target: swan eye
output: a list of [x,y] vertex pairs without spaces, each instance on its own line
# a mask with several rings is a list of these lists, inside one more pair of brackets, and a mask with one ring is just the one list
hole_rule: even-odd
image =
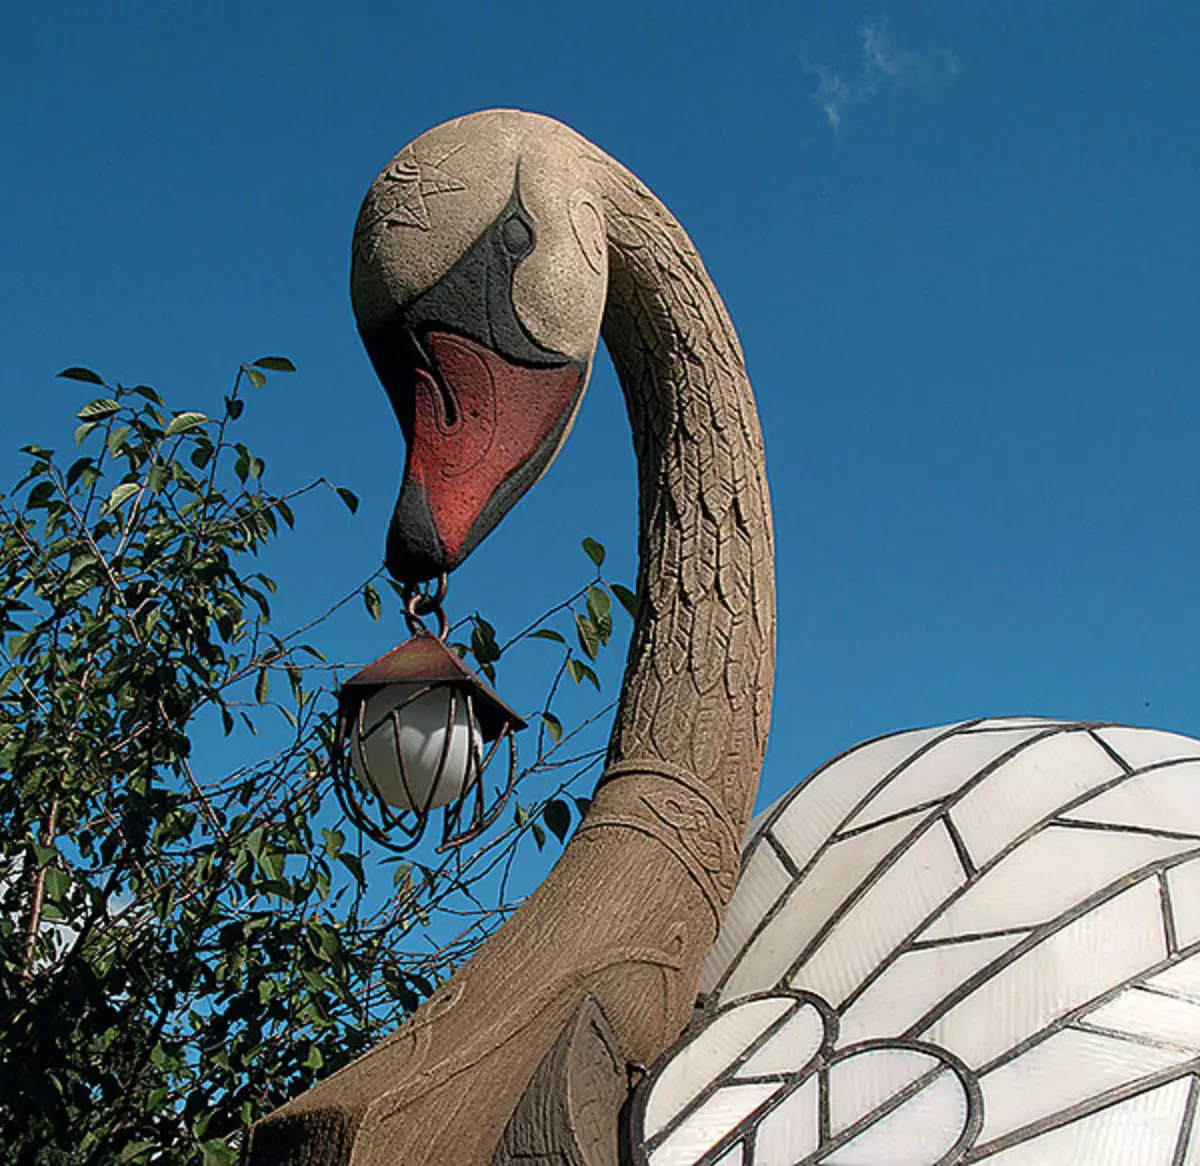
[[521,218],[514,216],[506,221],[501,228],[501,236],[505,249],[515,257],[521,257],[531,250],[534,242],[532,228]]

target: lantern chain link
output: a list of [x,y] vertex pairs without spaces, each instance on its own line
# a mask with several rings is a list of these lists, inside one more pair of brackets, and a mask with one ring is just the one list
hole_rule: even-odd
[[435,581],[431,581],[422,588],[420,584],[405,583],[403,591],[403,598],[406,623],[413,635],[428,631],[423,620],[432,616],[437,622],[437,638],[445,643],[450,624],[442,606],[448,590],[448,575],[442,572]]

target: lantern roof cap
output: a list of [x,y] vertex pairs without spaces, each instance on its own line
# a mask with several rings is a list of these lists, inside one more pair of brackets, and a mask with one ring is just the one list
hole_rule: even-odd
[[420,632],[389,651],[346,680],[339,691],[339,706],[366,699],[362,690],[376,689],[392,684],[456,684],[468,687],[472,692],[474,711],[484,740],[492,740],[499,736],[507,722],[515,732],[526,727],[526,721],[511,709],[492,688],[437,637],[427,632]]

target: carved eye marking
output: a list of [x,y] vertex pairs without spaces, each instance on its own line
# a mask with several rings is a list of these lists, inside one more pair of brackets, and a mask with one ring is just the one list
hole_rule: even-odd
[[505,249],[515,258],[521,258],[532,249],[534,242],[532,227],[522,218],[515,215],[503,223],[500,234]]

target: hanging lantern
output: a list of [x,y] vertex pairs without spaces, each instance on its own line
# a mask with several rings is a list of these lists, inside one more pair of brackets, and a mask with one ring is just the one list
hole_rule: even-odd
[[[447,623],[439,605],[446,588],[443,580],[435,594],[414,593],[406,604],[414,636],[352,676],[340,689],[335,748],[335,786],[348,816],[372,838],[393,851],[407,850],[420,840],[433,810],[444,809],[441,849],[453,848],[479,835],[500,813],[516,780],[516,758],[512,735],[526,723],[444,643]],[[482,776],[503,746],[508,752],[508,776],[489,806]],[[420,615],[437,614],[440,634],[427,632],[420,623]]]

